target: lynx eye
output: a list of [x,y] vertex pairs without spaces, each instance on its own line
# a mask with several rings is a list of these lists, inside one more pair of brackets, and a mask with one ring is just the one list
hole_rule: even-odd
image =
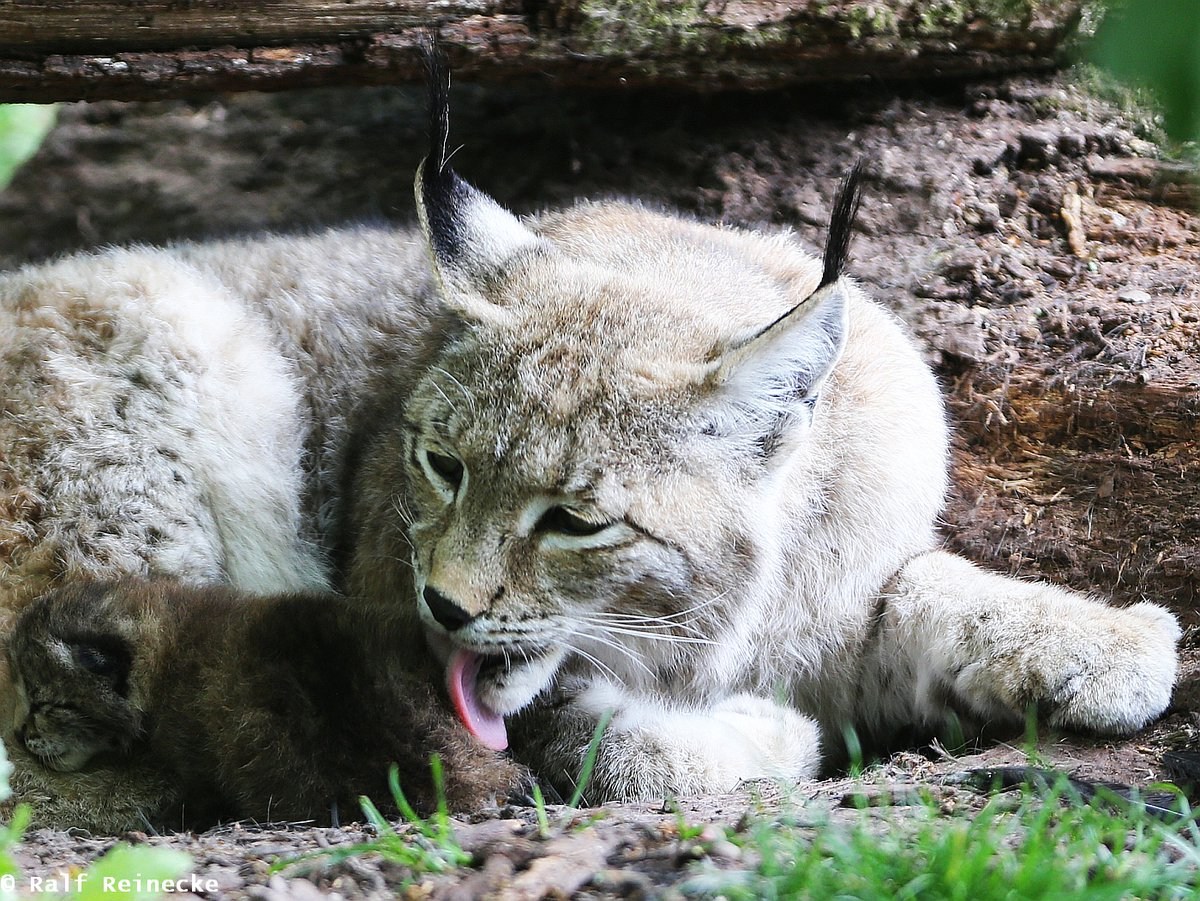
[[457,485],[461,482],[464,468],[462,462],[452,456],[436,453],[427,453],[427,458],[432,469],[449,483]]
[[417,451],[417,458],[431,483],[451,500],[459,490],[465,477],[465,467],[461,460],[449,454],[422,448]]
[[537,522],[535,528],[539,531],[557,533],[570,536],[588,536],[595,535],[610,527],[614,523],[605,521],[595,522],[584,518],[566,507],[554,506],[547,510]]

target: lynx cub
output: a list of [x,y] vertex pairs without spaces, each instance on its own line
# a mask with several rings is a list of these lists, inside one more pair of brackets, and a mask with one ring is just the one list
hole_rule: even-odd
[[[1166,708],[1175,678],[1177,622],[1150,602],[1121,609],[1055,587],[993,575],[939,549],[935,525],[947,485],[947,430],[938,388],[901,326],[842,274],[857,192],[853,178],[836,207],[823,265],[787,237],[711,226],[626,203],[586,203],[521,221],[458,177],[446,163],[448,81],[435,66],[432,103],[433,148],[417,174],[420,233],[348,228],[311,236],[103,252],[25,269],[0,279],[0,599],[11,610],[53,583],[146,574],[268,592],[333,586],[394,609],[436,654],[461,721],[486,746],[505,747],[544,776],[569,786],[599,716],[615,713],[599,754],[593,798],[638,798],[726,790],[745,777],[807,778],[845,723],[877,736],[956,711],[1014,721],[1034,702],[1053,723],[1108,732],[1133,732]],[[19,785],[48,804],[46,819],[133,818],[138,798],[97,813],[122,770],[92,770],[84,787],[19,758]]]
[[248,597],[221,587],[187,588],[174,583],[127,580],[115,583],[84,583],[51,592],[23,609],[6,644],[18,701],[14,724],[17,742],[51,769],[68,773],[83,769],[94,757],[142,755],[166,771],[178,791],[181,814],[200,826],[234,818],[328,821],[339,808],[353,816],[364,793],[386,808],[388,766],[397,763],[405,796],[419,810],[432,811],[438,802],[429,760],[437,752],[445,765],[444,795],[454,810],[473,810],[520,787],[524,775],[518,766],[479,745],[439,703],[429,681],[415,674],[407,635],[395,632],[387,609],[364,610],[336,597],[311,593]]

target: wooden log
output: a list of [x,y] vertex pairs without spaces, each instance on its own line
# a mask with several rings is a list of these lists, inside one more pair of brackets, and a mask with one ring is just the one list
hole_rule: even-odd
[[426,31],[437,32],[458,77],[496,79],[538,75],[563,83],[612,87],[652,84],[692,90],[759,89],[830,80],[972,76],[1055,66],[1093,0],[870,0],[541,0],[535,4],[506,0],[278,0],[250,5],[206,0],[83,0],[51,3],[20,0],[0,5],[0,100],[35,102],[77,99],[150,99],[239,90],[269,90],[333,84],[398,82],[420,76],[416,45]]

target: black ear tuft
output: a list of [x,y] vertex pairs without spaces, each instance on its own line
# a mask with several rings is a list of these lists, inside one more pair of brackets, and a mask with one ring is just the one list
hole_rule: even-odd
[[447,257],[457,254],[464,240],[460,212],[469,189],[448,164],[450,69],[434,35],[429,35],[421,46],[427,70],[429,149],[420,169],[418,202],[426,217],[430,240],[437,255]]
[[429,32],[421,42],[420,49],[426,65],[428,97],[428,122],[430,149],[424,163],[426,181],[433,181],[446,167],[449,131],[449,103],[450,73],[448,63],[439,45],[435,34]]
[[864,161],[860,158],[853,165],[844,177],[839,188],[830,222],[824,255],[823,275],[819,287],[824,287],[836,281],[843,274],[847,261],[853,226],[858,210],[861,197],[861,179]]
[[487,284],[517,254],[546,244],[497,202],[459,177],[449,163],[448,145],[449,127],[449,69],[436,41],[430,38],[421,45],[428,71],[430,150],[416,172],[415,189],[418,213],[447,302],[457,304],[464,315],[474,319],[488,318],[497,311],[485,305],[469,304],[469,310],[462,306],[467,296],[481,297]]

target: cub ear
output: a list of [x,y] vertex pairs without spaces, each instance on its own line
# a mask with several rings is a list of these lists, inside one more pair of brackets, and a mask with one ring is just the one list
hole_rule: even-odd
[[495,317],[500,314],[499,308],[484,299],[484,287],[517,253],[546,244],[497,202],[459,177],[449,164],[447,149],[449,133],[449,71],[444,58],[434,42],[430,41],[423,47],[428,71],[430,151],[416,171],[415,190],[419,219],[448,303],[470,318]]
[[861,163],[856,163],[843,181],[833,211],[824,254],[822,279],[817,288],[778,319],[727,349],[717,363],[716,378],[729,414],[727,430],[752,438],[765,456],[771,456],[781,447],[794,427],[809,422],[819,391],[843,352],[848,329],[848,286],[842,277],[859,200]]
[[67,643],[74,663],[81,668],[111,683],[115,692],[123,697],[128,695],[128,685],[132,667],[132,653],[127,643],[122,639],[114,637],[97,635],[74,639]]

